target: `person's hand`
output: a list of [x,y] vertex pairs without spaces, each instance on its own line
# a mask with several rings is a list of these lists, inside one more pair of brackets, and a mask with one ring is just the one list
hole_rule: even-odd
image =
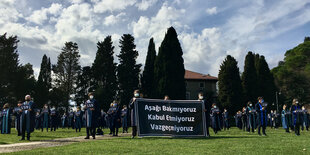
[[20,109],[19,112],[22,112],[22,109]]
[[92,111],[96,110],[94,108],[90,108],[91,112]]
[[32,109],[28,109],[28,111],[32,111]]
[[207,112],[207,110],[205,109],[202,111]]
[[251,113],[253,111],[248,111]]
[[133,102],[137,101],[136,100],[135,96],[133,99]]

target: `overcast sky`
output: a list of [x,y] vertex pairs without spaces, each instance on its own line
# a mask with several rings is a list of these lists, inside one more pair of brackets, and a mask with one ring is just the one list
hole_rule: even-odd
[[305,36],[310,36],[310,0],[209,0],[123,0],[0,0],[0,34],[7,32],[10,35],[17,35],[20,40],[18,48],[20,56],[20,62],[24,64],[29,62],[34,65],[35,74],[38,74],[42,56],[46,54],[52,59],[52,63],[56,63],[58,54],[66,41],[78,42],[81,56],[80,62],[82,66],[91,65],[95,57],[96,49],[96,43],[103,40],[107,35],[111,35],[115,46],[115,54],[119,53],[119,41],[121,34],[128,33],[134,35],[137,48],[139,52],[138,62],[144,64],[149,40],[152,36],[155,41],[157,51],[168,27],[173,26],[176,30],[184,52],[185,68],[197,72],[217,76],[220,64],[228,53],[238,60],[240,70],[243,71],[244,57],[249,50],[265,56],[271,68],[275,67],[279,61],[283,59],[285,52],[302,42]]

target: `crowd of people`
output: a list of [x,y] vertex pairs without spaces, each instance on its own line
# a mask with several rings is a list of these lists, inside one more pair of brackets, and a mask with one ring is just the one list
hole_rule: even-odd
[[[26,134],[27,132],[27,140],[30,140],[30,135],[35,129],[44,132],[44,130],[52,132],[57,130],[59,128],[75,129],[76,132],[80,132],[82,127],[86,127],[86,135],[85,139],[89,139],[91,135],[94,140],[97,133],[98,135],[103,134],[102,128],[109,128],[111,136],[118,136],[119,128],[123,128],[123,133],[128,133],[128,123],[129,121],[132,128],[132,139],[137,135],[137,125],[135,113],[135,104],[136,99],[141,97],[140,91],[135,89],[133,98],[130,100],[127,110],[127,105],[120,107],[118,101],[114,101],[110,104],[110,108],[105,112],[99,108],[99,104],[94,98],[93,93],[88,94],[89,98],[83,106],[77,106],[75,110],[71,109],[66,112],[61,113],[61,109],[54,106],[50,107],[46,104],[41,108],[37,107],[33,101],[32,102],[30,95],[25,95],[25,102],[19,101],[16,108],[11,108],[9,103],[4,104],[3,108],[0,112],[0,129],[2,134],[11,134],[11,128],[12,116],[15,116],[15,127],[19,136],[21,136],[21,140],[25,140]],[[296,135],[300,135],[300,128],[303,129],[309,130],[309,115],[305,107],[300,105],[297,99],[293,100],[292,106],[288,109],[287,105],[283,105],[283,111],[280,113],[275,110],[271,110],[267,115],[267,104],[262,97],[259,97],[257,102],[255,105],[249,101],[246,107],[243,107],[242,110],[237,112],[234,117],[236,126],[241,130],[249,132],[254,132],[257,128],[259,136],[261,133],[266,136],[266,127],[269,126],[276,129],[282,125],[286,132],[294,131]],[[214,102],[211,106],[206,100],[203,93],[198,93],[198,100],[204,101],[205,112],[206,136],[210,137],[209,127],[211,127],[216,135],[220,130],[229,130],[230,126],[230,115],[225,107],[222,113],[219,107]],[[164,100],[169,100],[169,96],[165,95]]]

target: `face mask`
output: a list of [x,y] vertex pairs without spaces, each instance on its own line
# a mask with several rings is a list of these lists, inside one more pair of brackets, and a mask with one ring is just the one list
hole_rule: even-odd
[[135,97],[139,97],[139,93],[135,93],[134,95]]
[[215,109],[217,106],[214,106]]
[[204,96],[199,96],[199,100],[200,98],[202,101],[203,97]]
[[46,109],[49,107],[45,106]]
[[91,99],[92,99],[95,97],[93,96],[88,97]]
[[296,101],[296,104],[298,104],[298,101]]
[[249,105],[252,106],[252,104]]

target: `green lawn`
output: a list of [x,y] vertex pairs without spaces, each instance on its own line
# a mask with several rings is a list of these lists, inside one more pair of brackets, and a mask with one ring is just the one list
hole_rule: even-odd
[[228,155],[235,154],[260,154],[264,155],[271,154],[287,154],[291,155],[300,154],[310,154],[310,132],[303,131],[300,136],[296,136],[292,133],[289,134],[285,133],[283,129],[273,130],[268,128],[267,133],[268,137],[258,136],[258,135],[241,131],[238,129],[234,128],[229,131],[223,131],[216,135],[212,134],[210,138],[194,139],[196,138],[165,138],[155,137],[131,139],[130,137],[125,137],[114,139],[99,140],[86,142],[76,143],[64,146],[48,148],[43,148],[13,153],[14,154],[89,154],[224,154]]
[[[46,132],[46,128],[42,133],[41,130],[34,130],[36,131],[31,134],[31,141],[49,140],[59,138],[74,137],[81,136],[85,135],[85,127],[83,130],[83,127],[80,133],[78,131],[76,134],[75,130],[65,128],[67,129],[59,129],[55,132],[49,132],[51,131]],[[18,140],[22,138],[18,136],[17,137],[17,132],[13,127],[11,130],[11,134],[0,134],[0,145],[3,144],[19,143],[24,142],[30,142],[28,141],[20,141]]]

